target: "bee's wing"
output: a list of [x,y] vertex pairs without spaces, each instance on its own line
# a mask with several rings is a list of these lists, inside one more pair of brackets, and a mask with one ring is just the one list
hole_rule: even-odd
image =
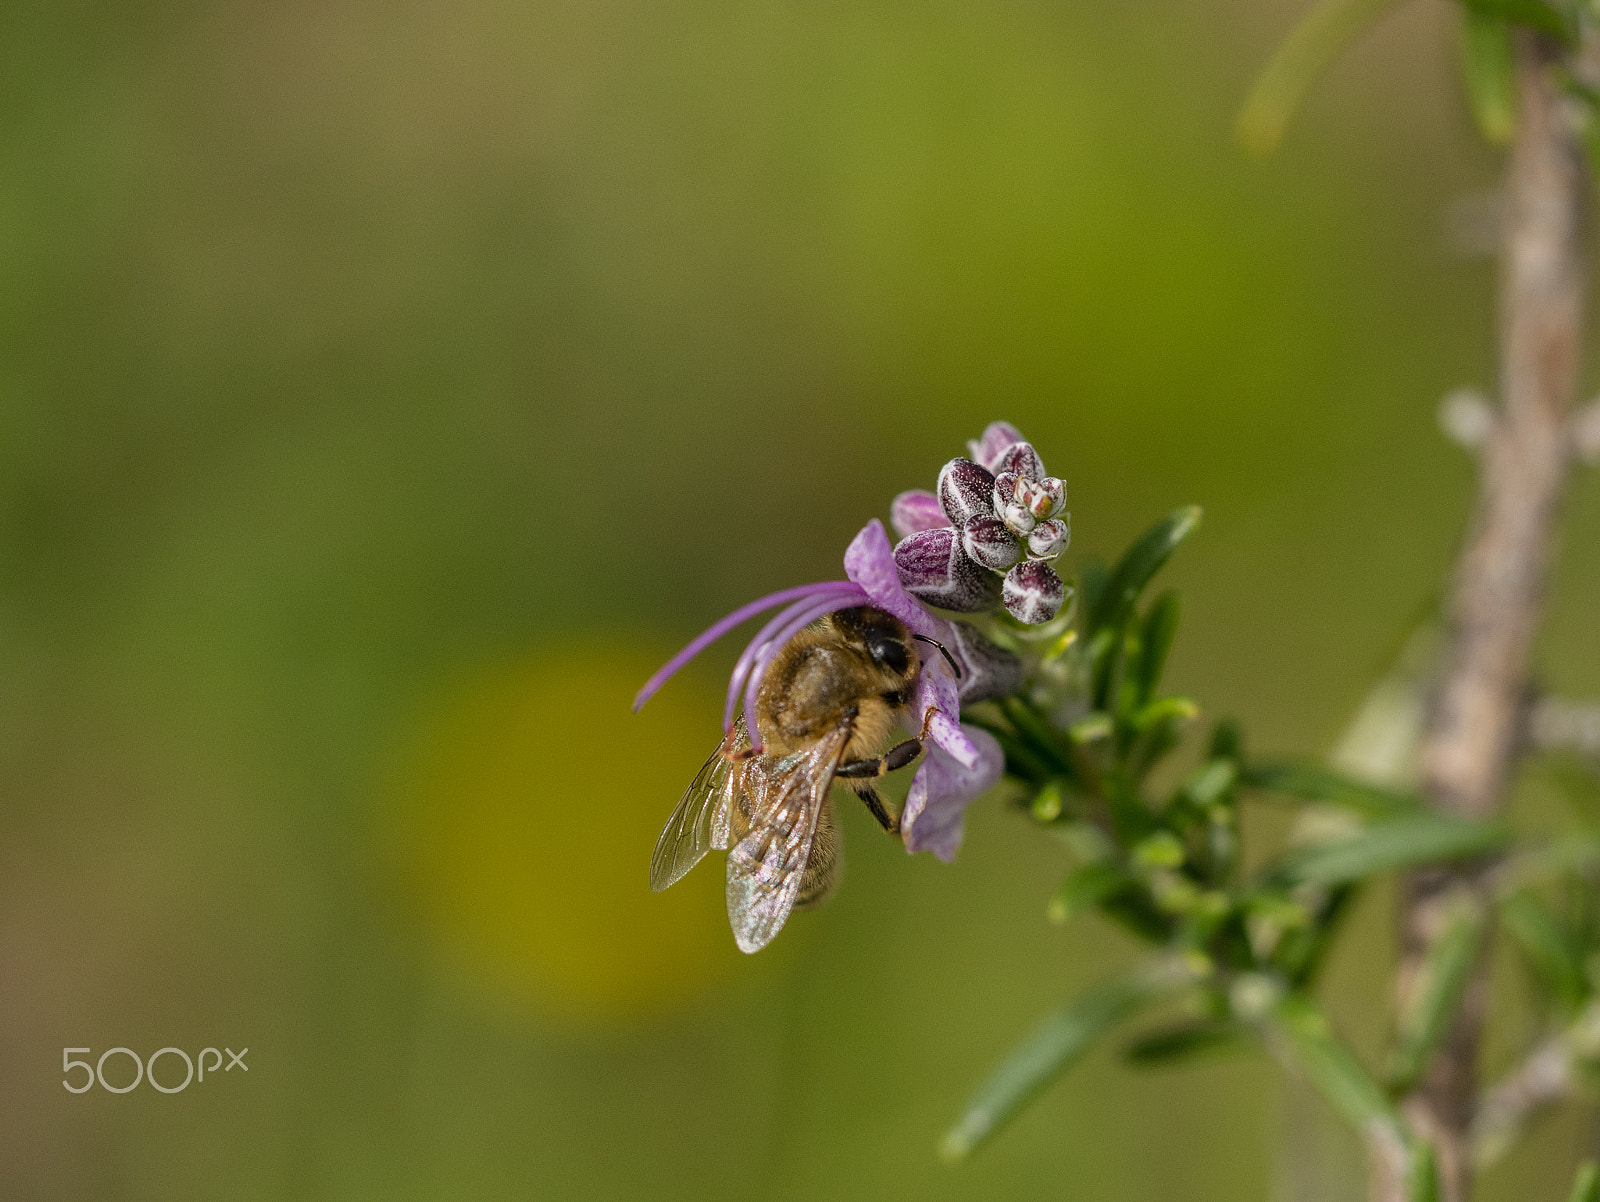
[[731,849],[727,862],[727,909],[739,949],[750,954],[765,946],[783,926],[796,903],[819,820],[835,772],[852,732],[849,722],[842,723],[805,753],[779,761],[751,760],[746,768],[745,787],[750,794],[752,818],[750,833]]
[[731,841],[731,816],[744,764],[730,761],[729,755],[748,744],[742,718],[734,730],[728,734],[695,776],[669,818],[658,840],[651,858],[650,881],[653,891],[660,892],[684,876],[711,848],[726,849]]

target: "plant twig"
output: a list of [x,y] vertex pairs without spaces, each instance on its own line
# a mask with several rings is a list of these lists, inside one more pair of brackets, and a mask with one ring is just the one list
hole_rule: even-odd
[[1565,1040],[1559,1035],[1542,1040],[1521,1062],[1482,1094],[1471,1128],[1473,1162],[1480,1168],[1491,1164],[1507,1150],[1532,1116],[1546,1106],[1567,1096],[1572,1086],[1572,1057]]
[[1573,702],[1557,698],[1541,698],[1533,706],[1529,715],[1527,736],[1530,744],[1539,750],[1566,750],[1589,756],[1600,756],[1600,703]]
[[[1583,182],[1580,143],[1549,75],[1561,49],[1547,39],[1519,29],[1516,66],[1520,113],[1508,164],[1500,304],[1501,414],[1483,445],[1480,485],[1470,530],[1457,566],[1448,607],[1449,631],[1439,688],[1419,748],[1423,789],[1439,810],[1478,819],[1496,811],[1514,759],[1530,649],[1541,611],[1551,530],[1573,448],[1568,425],[1580,352],[1584,263],[1581,237]],[[1404,1111],[1415,1132],[1437,1146],[1441,1202],[1465,1202],[1472,1186],[1468,1136],[1476,1098],[1475,1063],[1486,996],[1480,973],[1418,1088],[1405,1100]],[[1438,903],[1463,885],[1481,890],[1481,871],[1467,865],[1414,873],[1407,883],[1401,925],[1401,991],[1416,971],[1440,922]],[[1375,1195],[1382,1202],[1398,1202],[1399,1195]]]
[[1481,1095],[1471,1129],[1473,1161],[1481,1167],[1492,1163],[1507,1151],[1531,1119],[1542,1109],[1580,1093],[1581,1080],[1600,1057],[1600,1000],[1591,1000],[1571,1021],[1566,1028],[1540,1041],[1521,1061]]

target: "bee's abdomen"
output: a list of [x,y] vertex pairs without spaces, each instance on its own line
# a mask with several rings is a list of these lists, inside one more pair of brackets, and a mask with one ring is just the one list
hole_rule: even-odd
[[826,901],[836,888],[842,870],[842,844],[832,802],[825,799],[795,904],[795,909],[806,909]]

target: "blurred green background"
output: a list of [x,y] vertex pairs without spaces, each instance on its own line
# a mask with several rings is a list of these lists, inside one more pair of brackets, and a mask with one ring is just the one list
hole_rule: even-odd
[[[733,640],[631,717],[632,691],[687,636],[755,594],[837,574],[847,539],[999,416],[1018,423],[1068,485],[1078,557],[1108,554],[1173,505],[1203,503],[1207,522],[1171,571],[1187,603],[1173,681],[1270,751],[1324,751],[1450,559],[1472,486],[1469,460],[1435,433],[1434,405],[1453,386],[1492,384],[1493,266],[1472,244],[1498,164],[1474,139],[1455,77],[1453,6],[1417,0],[1383,24],[1321,84],[1275,160],[1242,159],[1229,128],[1254,71],[1305,6],[1297,0],[838,2],[819,0],[95,3],[13,0],[0,11],[0,1196],[31,1199],[1347,1199],[1360,1196],[1360,1158],[1312,1097],[1249,1057],[1142,1076],[1101,1052],[970,1165],[940,1166],[934,1142],[981,1073],[1049,1006],[1118,965],[1131,949],[1109,928],[1044,921],[1061,857],[994,797],[975,806],[955,865],[902,855],[856,806],[843,814],[851,868],[839,897],[752,959],[733,951],[716,865],[653,897],[645,866],[660,824],[715,739]],[[1600,490],[1578,483],[1540,662],[1556,688],[1599,689]],[[63,1091],[60,1048],[249,1046],[248,1066],[170,1095]],[[1379,1036],[1389,917],[1381,895],[1366,901],[1326,982],[1328,1005],[1359,1041]],[[1592,1116],[1565,1115],[1487,1179],[1488,1199],[1562,1197],[1573,1157],[1596,1143]]]

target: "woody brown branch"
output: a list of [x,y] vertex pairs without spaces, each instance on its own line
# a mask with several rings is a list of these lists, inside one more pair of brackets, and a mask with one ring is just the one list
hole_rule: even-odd
[[[1547,40],[1523,31],[1517,42],[1518,124],[1507,167],[1499,300],[1500,416],[1484,446],[1478,495],[1448,602],[1449,635],[1439,686],[1420,747],[1423,788],[1436,807],[1455,816],[1483,817],[1497,811],[1515,759],[1521,705],[1526,692],[1530,649],[1540,616],[1552,528],[1570,458],[1568,427],[1581,349],[1584,175],[1578,138],[1550,75],[1561,51]],[[1471,1190],[1470,1130],[1476,1093],[1476,1059],[1487,993],[1481,975],[1468,992],[1438,1055],[1402,1108],[1415,1131],[1437,1147],[1442,1202],[1466,1202]],[[1466,867],[1420,871],[1406,882],[1402,912],[1400,989],[1406,988],[1438,923],[1438,905],[1460,887],[1483,889],[1480,871]]]
[[1473,1157],[1480,1165],[1495,1160],[1506,1151],[1524,1126],[1538,1111],[1569,1096],[1574,1078],[1573,1057],[1564,1037],[1557,1035],[1544,1039],[1509,1072],[1481,1095],[1473,1123]]

